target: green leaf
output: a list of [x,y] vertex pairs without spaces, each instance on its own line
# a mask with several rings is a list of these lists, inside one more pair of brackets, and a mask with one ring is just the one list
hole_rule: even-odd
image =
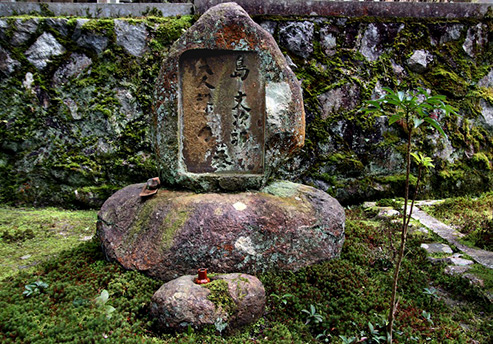
[[396,115],[392,115],[389,119],[389,125],[391,125],[400,120],[404,117],[403,116],[399,114],[394,114]]
[[107,290],[103,290],[100,295],[100,296],[97,297],[95,301],[99,304],[104,304],[108,301],[109,295],[108,291]]
[[443,136],[446,138],[447,138],[447,136],[445,132],[443,130],[438,122],[434,119],[430,117],[427,117],[423,119],[434,128]]

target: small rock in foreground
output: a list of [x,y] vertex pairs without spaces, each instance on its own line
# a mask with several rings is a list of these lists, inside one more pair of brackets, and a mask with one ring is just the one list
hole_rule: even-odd
[[256,322],[262,316],[265,306],[265,291],[261,282],[256,277],[246,274],[234,273],[211,276],[211,282],[201,285],[194,283],[195,276],[188,275],[180,277],[164,284],[152,297],[151,308],[151,315],[156,319],[158,330],[178,330],[187,329],[189,325],[194,328],[201,328],[214,325],[220,332],[224,330],[230,331],[236,328]]

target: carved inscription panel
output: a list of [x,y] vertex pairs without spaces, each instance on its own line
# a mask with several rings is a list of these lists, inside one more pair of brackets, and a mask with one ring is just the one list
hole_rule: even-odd
[[265,87],[259,72],[259,63],[257,53],[253,52],[202,50],[189,50],[180,57],[181,112],[180,127],[183,161],[188,172],[197,173],[238,173],[261,174],[263,170],[265,113]]

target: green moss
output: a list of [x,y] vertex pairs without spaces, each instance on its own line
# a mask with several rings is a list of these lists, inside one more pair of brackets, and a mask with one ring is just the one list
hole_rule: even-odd
[[91,19],[83,24],[81,28],[84,31],[94,33],[100,33],[106,35],[110,35],[110,36],[114,34],[114,20],[112,19]]
[[480,152],[481,153],[475,153],[472,158],[472,161],[475,166],[480,169],[487,170],[492,170],[492,166],[490,160],[484,153]]
[[188,211],[184,210],[185,211],[169,212],[163,221],[161,226],[162,232],[162,236],[161,240],[163,249],[167,249],[170,248],[176,232],[180,230],[189,218],[190,215]]
[[262,192],[268,193],[278,197],[289,198],[293,197],[299,193],[298,190],[299,184],[297,184],[285,181],[275,181],[277,182],[272,182],[262,189]]
[[211,293],[206,297],[217,306],[216,307],[221,309],[226,312],[229,318],[233,317],[237,311],[237,306],[230,294],[229,295],[228,282],[220,279],[215,279],[208,283],[201,286],[208,289]]

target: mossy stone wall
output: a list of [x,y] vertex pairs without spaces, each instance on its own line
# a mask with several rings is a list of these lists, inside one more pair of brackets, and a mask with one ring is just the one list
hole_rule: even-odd
[[[398,128],[388,128],[385,118],[366,118],[359,110],[363,100],[378,97],[385,86],[397,89],[411,89],[421,86],[444,95],[460,111],[457,116],[441,119],[449,140],[441,140],[432,132],[423,132],[414,144],[434,157],[436,167],[428,176],[425,196],[438,197],[491,190],[493,186],[493,80],[493,22],[490,14],[482,18],[447,19],[443,18],[301,17],[257,16],[253,18],[273,34],[302,83],[307,117],[306,145],[276,177],[308,183],[329,192],[343,202],[350,203],[378,197],[400,196],[402,189],[404,132]],[[147,17],[138,19],[97,19],[34,17],[0,17],[0,200],[5,203],[96,207],[115,190],[127,184],[144,181],[158,174],[150,136],[152,95],[160,65],[170,46],[197,18],[189,16],[174,18]],[[60,49],[42,48],[42,41],[53,42],[54,38]]]

